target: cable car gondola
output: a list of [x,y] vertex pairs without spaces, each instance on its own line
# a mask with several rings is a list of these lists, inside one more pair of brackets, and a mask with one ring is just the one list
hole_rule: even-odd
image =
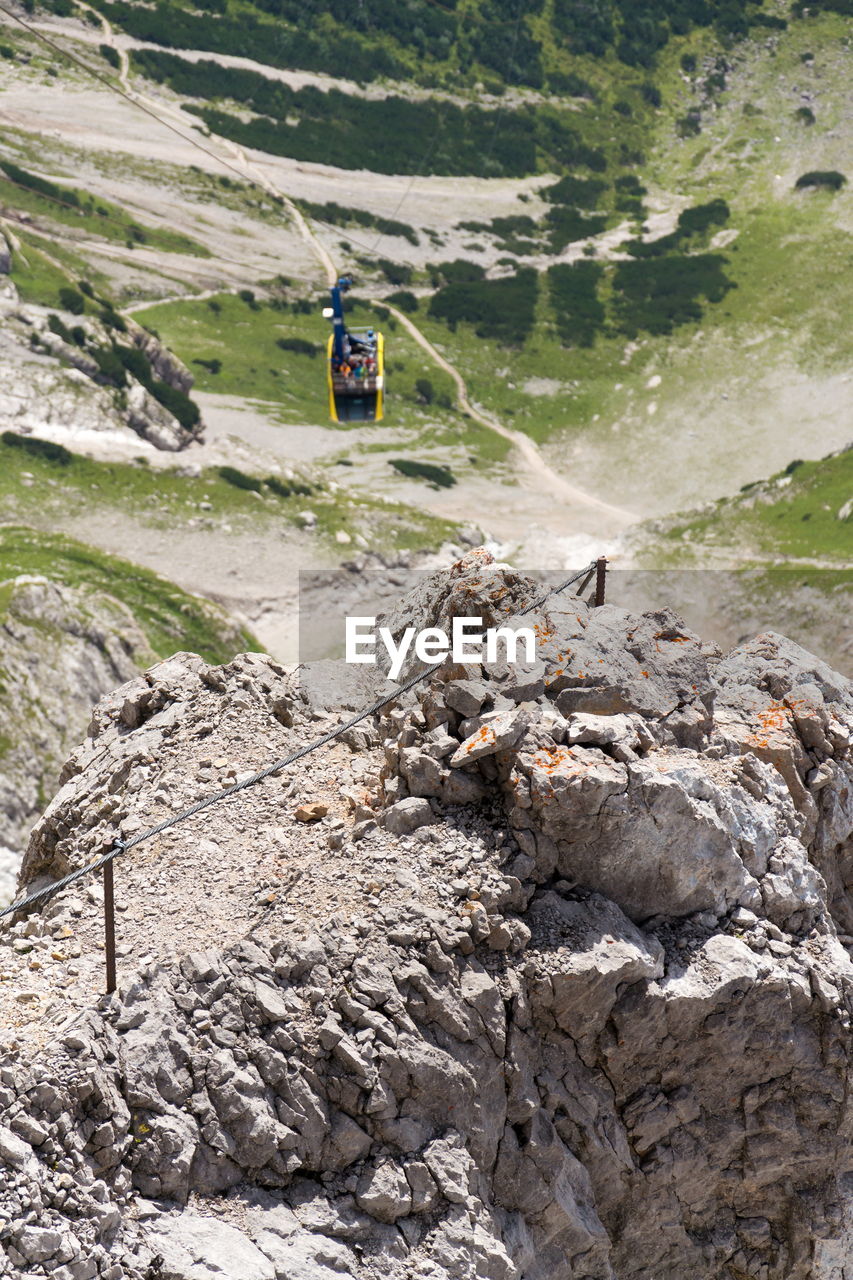
[[343,295],[353,284],[352,277],[342,276],[331,290],[332,306],[324,310],[324,315],[333,320],[333,330],[328,341],[328,380],[330,416],[336,422],[379,422],[383,417],[384,367],[384,339],[382,333],[371,328],[348,329],[344,320]]

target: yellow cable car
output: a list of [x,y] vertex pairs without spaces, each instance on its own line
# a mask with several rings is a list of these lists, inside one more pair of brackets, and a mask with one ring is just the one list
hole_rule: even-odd
[[[341,365],[335,358],[335,335],[330,335],[327,348],[328,364],[329,413],[334,422],[379,421],[383,419],[384,397],[384,338],[382,332],[365,330],[351,330],[349,334],[359,342],[371,342],[372,348],[370,357],[376,366],[356,377],[346,358]],[[358,359],[357,354],[350,358]]]
[[352,278],[343,276],[331,290],[332,306],[323,313],[333,321],[333,330],[327,344],[327,374],[330,416],[335,423],[382,421],[384,404],[384,338],[382,333],[371,329],[346,329],[343,311],[343,295],[352,285]]

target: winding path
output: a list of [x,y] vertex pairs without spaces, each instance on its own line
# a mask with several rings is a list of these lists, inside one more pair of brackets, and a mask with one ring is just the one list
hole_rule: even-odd
[[456,386],[459,407],[475,421],[509,441],[515,448],[525,471],[541,488],[550,492],[555,498],[574,502],[595,509],[623,527],[636,521],[637,517],[623,508],[612,505],[589,494],[567,481],[546,463],[534,441],[524,433],[506,427],[473,406],[468,396],[466,383],[457,369],[445,359],[429,340],[405,314],[391,304],[383,303],[438,366],[450,375]]
[[[571,484],[544,460],[538,447],[526,434],[508,428],[472,405],[462,374],[436,348],[408,316],[386,302],[389,311],[433,361],[454,380],[460,409],[481,425],[508,441],[515,449],[521,478],[525,479],[540,492],[562,502],[569,502],[598,512],[620,530],[637,521],[638,517],[624,508],[610,504]],[[299,232],[318,260],[330,285],[336,283],[339,273],[331,256],[289,194],[278,187],[255,161],[250,160],[240,146],[215,134],[208,134],[208,141],[214,141],[227,150],[250,181],[254,181],[269,194],[283,201]],[[83,0],[73,0],[78,8],[94,16],[100,24],[107,44],[115,50],[119,59],[118,76],[123,92],[161,119],[165,114],[185,126],[185,118],[182,112],[147,96],[131,87],[129,59],[126,50],[117,44],[111,24],[101,13]],[[184,134],[185,140],[198,145],[195,140]]]

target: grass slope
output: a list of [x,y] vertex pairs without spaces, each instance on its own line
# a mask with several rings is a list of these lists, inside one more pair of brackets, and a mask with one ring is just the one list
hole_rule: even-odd
[[143,245],[169,253],[181,253],[206,258],[210,257],[210,251],[191,238],[180,233],[144,224],[113,202],[100,198],[96,199],[75,187],[67,186],[42,178],[9,161],[0,161],[0,205],[36,216],[40,227],[49,230],[53,224],[108,241],[123,242],[129,247]]
[[1,526],[0,531],[0,615],[3,607],[3,582],[22,574],[39,575],[68,586],[106,594],[120,601],[130,610],[146,637],[151,652],[134,655],[140,665],[182,650],[196,652],[212,663],[228,662],[237,652],[260,649],[248,630],[237,627],[211,602],[189,594],[159,575],[121,558],[105,554],[71,538],[22,526]]
[[648,549],[653,549],[657,559],[664,561],[687,555],[698,559],[708,552],[718,557],[727,553],[739,560],[784,564],[787,559],[849,569],[853,566],[853,446],[816,462],[795,460],[780,474],[745,486],[737,497],[722,499],[698,512],[682,514],[650,525]]
[[233,483],[217,469],[206,469],[197,477],[171,469],[153,469],[141,464],[99,462],[68,451],[66,462],[28,453],[19,446],[11,447],[0,438],[0,501],[7,519],[49,530],[101,512],[132,512],[136,521],[149,528],[168,531],[178,542],[184,530],[207,529],[262,538],[295,532],[305,527],[300,513],[309,507],[316,517],[316,536],[334,546],[337,532],[364,537],[372,548],[386,551],[432,547],[455,536],[454,525],[397,503],[372,501],[362,493],[345,494],[334,482],[312,479],[294,486],[284,483],[272,488],[261,476],[260,493]]

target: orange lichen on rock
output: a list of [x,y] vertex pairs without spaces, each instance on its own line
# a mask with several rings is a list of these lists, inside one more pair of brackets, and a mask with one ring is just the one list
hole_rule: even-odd
[[551,775],[557,772],[568,773],[575,773],[580,771],[581,763],[578,756],[571,747],[555,745],[538,748],[532,757],[533,765],[545,773]]
[[477,747],[481,747],[485,745],[497,741],[495,731],[490,725],[484,724],[471,737],[465,748],[466,751],[472,751]]
[[771,702],[767,708],[756,712],[754,718],[764,731],[763,735],[759,732],[748,732],[746,740],[755,746],[766,747],[770,745],[770,737],[776,733],[782,732],[788,735],[791,730],[793,717],[791,710],[782,702]]

